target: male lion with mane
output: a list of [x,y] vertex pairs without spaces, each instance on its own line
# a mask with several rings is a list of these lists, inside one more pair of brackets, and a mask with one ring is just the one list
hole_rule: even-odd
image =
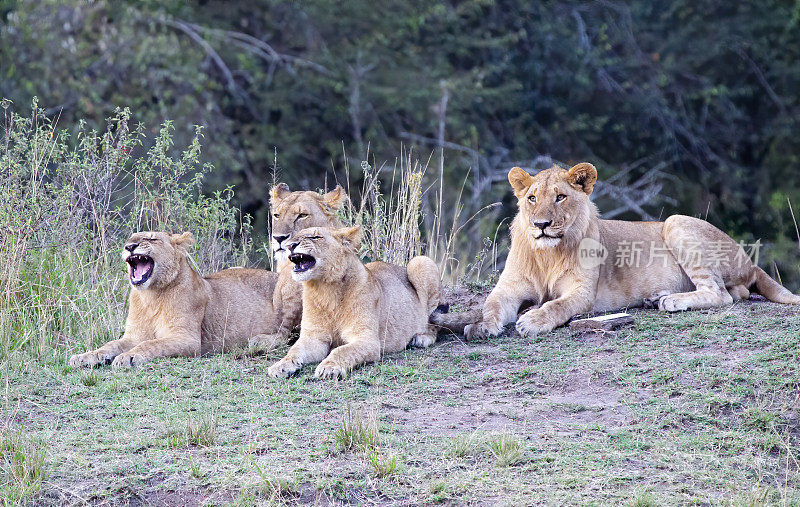
[[436,336],[429,324],[429,315],[437,306],[441,292],[440,272],[433,260],[424,256],[413,257],[406,267],[380,262],[362,263],[357,254],[361,236],[360,227],[333,229],[316,227],[303,230],[293,235],[286,246],[290,252],[288,259],[294,266],[291,272],[293,280],[303,284],[303,310],[300,337],[283,358],[268,369],[272,377],[286,377],[298,371],[305,363],[320,362],[315,371],[316,377],[340,377],[361,364],[378,360],[382,354],[403,350],[408,346],[427,347],[435,342]]
[[302,229],[310,227],[342,227],[335,212],[349,199],[340,186],[322,195],[314,191],[291,191],[287,184],[279,183],[270,190],[270,201],[272,216],[272,233],[270,243],[279,277],[271,302],[276,311],[278,328],[275,333],[256,336],[250,340],[249,345],[258,350],[269,350],[282,343],[287,342],[291,331],[300,324],[302,312],[302,285],[291,278],[292,266],[288,259],[289,254],[286,244],[291,235]]
[[263,270],[238,268],[224,270],[205,277],[198,275],[190,265],[186,251],[194,241],[192,233],[170,234],[163,232],[139,232],[132,235],[125,245],[121,256],[128,266],[130,285],[129,310],[122,338],[107,343],[98,349],[70,357],[71,367],[91,367],[113,361],[112,367],[132,367],[158,357],[197,356],[246,346],[249,338],[273,331],[276,325],[272,302],[272,296],[278,277],[277,273]]
[[[519,211],[511,225],[511,249],[498,283],[486,300],[480,321],[464,328],[467,338],[498,334],[506,323],[516,320],[516,329],[523,336],[549,331],[581,313],[607,311],[650,303],[670,312],[727,305],[749,297],[752,290],[772,301],[789,304],[800,304],[800,296],[795,295],[773,280],[746,255],[741,246],[726,234],[704,220],[675,214],[662,222],[635,222],[599,219],[597,209],[589,198],[598,177],[595,166],[583,162],[568,170],[554,167],[532,176],[518,166],[510,170],[508,178],[517,199]],[[605,261],[580,256],[587,251],[607,252]],[[534,307],[517,318],[520,307],[525,302],[532,302]]]

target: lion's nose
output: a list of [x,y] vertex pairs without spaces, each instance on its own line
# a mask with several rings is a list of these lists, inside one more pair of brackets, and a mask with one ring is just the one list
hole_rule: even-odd
[[130,252],[132,252],[138,247],[138,243],[129,243],[124,246],[124,249]]
[[290,251],[293,251],[299,244],[299,242],[292,242],[291,244],[287,245],[287,249]]
[[289,238],[289,235],[273,235],[273,239],[280,245],[287,239]]
[[543,230],[550,225],[551,225],[552,221],[549,221],[541,220],[539,221],[535,221],[533,222],[534,226],[535,226],[540,229]]

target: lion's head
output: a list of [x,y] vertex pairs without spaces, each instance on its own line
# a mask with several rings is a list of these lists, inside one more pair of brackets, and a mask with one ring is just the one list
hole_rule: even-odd
[[529,238],[534,248],[551,248],[563,243],[576,246],[586,233],[591,217],[596,215],[597,211],[589,197],[597,180],[597,172],[594,166],[588,163],[581,163],[568,170],[554,167],[542,171],[533,176],[517,166],[510,170],[508,178],[518,200],[519,212],[517,218],[516,227]]
[[194,236],[188,232],[181,234],[170,234],[163,232],[137,232],[132,235],[126,243],[122,252],[122,258],[128,266],[130,283],[135,289],[144,290],[149,288],[156,289],[166,287],[176,279],[180,272],[182,259],[186,257],[188,248],[194,243]]
[[294,265],[292,272],[292,277],[295,281],[302,282],[312,280],[325,280],[332,281],[340,278],[347,269],[347,262],[349,258],[354,258],[360,244],[362,232],[360,227],[339,228],[313,227],[295,233],[286,243],[290,251],[288,258]]
[[313,191],[291,191],[286,183],[280,183],[273,187],[270,193],[270,200],[272,216],[272,225],[271,248],[275,260],[280,263],[286,261],[288,254],[286,242],[292,234],[309,227],[337,227],[342,226],[335,214],[347,199],[347,196],[339,185],[333,190],[322,195]]

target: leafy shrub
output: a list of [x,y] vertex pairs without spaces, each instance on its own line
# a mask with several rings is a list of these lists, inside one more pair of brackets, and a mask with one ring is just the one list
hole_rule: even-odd
[[144,131],[141,125],[131,126],[130,110],[119,108],[101,133],[80,124],[75,140],[49,120],[34,100],[31,116],[18,115],[3,101],[3,132],[0,141],[0,251],[4,257],[0,269],[0,358],[18,350],[31,350],[40,355],[65,355],[69,351],[88,347],[118,337],[125,315],[125,298],[128,290],[118,254],[126,238],[136,230],[192,231],[198,239],[193,258],[201,272],[214,271],[230,265],[246,263],[251,252],[247,219],[239,225],[237,209],[231,204],[232,192],[229,188],[208,196],[201,194],[203,177],[213,168],[200,162],[202,130],[198,128],[190,145],[177,156],[173,156],[172,122],[164,122],[150,150],[143,149]]

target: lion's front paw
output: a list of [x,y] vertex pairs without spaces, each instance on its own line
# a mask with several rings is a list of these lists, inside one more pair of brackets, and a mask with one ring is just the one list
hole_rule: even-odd
[[96,351],[92,351],[81,354],[77,354],[70,357],[69,364],[72,368],[77,368],[86,367],[90,368],[99,365],[103,365],[109,363],[113,358],[112,354],[104,353],[99,353]]
[[286,378],[296,372],[301,368],[301,364],[296,363],[295,360],[284,358],[269,367],[268,373],[271,377],[278,378]]
[[252,352],[267,352],[273,349],[278,345],[282,338],[280,334],[261,334],[252,337],[249,339],[248,344]]
[[333,361],[327,361],[327,360],[320,363],[317,367],[314,374],[318,378],[344,378],[348,372],[347,368],[341,366],[337,363]]
[[559,324],[557,324],[547,317],[547,315],[537,309],[538,310],[531,310],[519,317],[515,326],[518,333],[524,337],[533,336],[537,334],[547,332],[552,330]]
[[141,354],[133,352],[126,352],[119,355],[113,360],[112,364],[112,368],[116,369],[125,368],[129,368],[139,366],[148,360]]

